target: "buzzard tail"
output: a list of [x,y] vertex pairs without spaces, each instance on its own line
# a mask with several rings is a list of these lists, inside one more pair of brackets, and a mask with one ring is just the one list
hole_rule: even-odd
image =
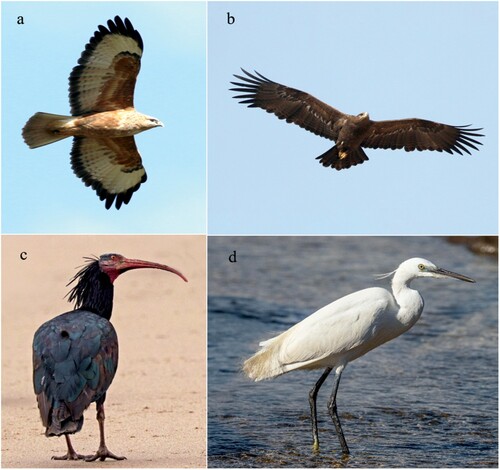
[[72,120],[74,118],[66,116],[41,112],[36,112],[28,121],[22,131],[23,139],[30,148],[35,148],[47,145],[65,138],[69,136],[60,133],[60,129],[62,125]]

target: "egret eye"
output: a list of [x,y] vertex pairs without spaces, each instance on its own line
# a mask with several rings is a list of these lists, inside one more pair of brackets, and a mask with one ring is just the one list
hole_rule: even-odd
[[421,271],[423,271],[425,269],[425,265],[421,263],[421,264],[418,265],[418,269]]

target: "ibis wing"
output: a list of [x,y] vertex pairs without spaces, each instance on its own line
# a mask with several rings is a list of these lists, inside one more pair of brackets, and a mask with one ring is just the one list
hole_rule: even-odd
[[83,423],[83,412],[93,402],[103,397],[111,383],[115,374],[118,362],[118,342],[115,330],[109,321],[93,313],[75,311],[58,316],[42,325],[35,334],[33,342],[33,382],[42,419],[47,435],[57,435],[79,431]]
[[115,203],[117,210],[124,204],[128,204],[133,194],[147,178],[145,170],[133,136],[113,139],[97,139],[86,137],[75,137],[71,153],[71,162],[74,173],[83,180],[86,186],[91,186],[96,192],[100,199],[106,201],[107,210]]
[[250,107],[259,107],[275,115],[280,119],[284,119],[289,123],[293,123],[317,135],[333,140],[337,140],[338,132],[335,128],[336,121],[346,115],[305,92],[276,83],[255,72],[256,76],[242,69],[246,76],[234,75],[240,82],[230,82],[236,87],[229,89],[238,93],[234,98],[240,100],[239,103],[246,104]]
[[72,71],[69,78],[69,96],[72,115],[78,115],[133,107],[134,88],[139,71],[143,48],[142,38],[126,17],[124,21],[117,15],[114,20],[108,20],[107,27],[100,25],[82,53],[77,65]]
[[478,133],[481,129],[472,129],[468,126],[453,126],[421,119],[402,119],[404,120],[372,121],[365,137],[361,144],[361,147],[391,149],[403,149],[407,151],[420,150],[427,150],[444,151],[451,154],[465,152],[470,154],[470,148],[478,150],[476,146],[483,144],[474,138],[484,136]]

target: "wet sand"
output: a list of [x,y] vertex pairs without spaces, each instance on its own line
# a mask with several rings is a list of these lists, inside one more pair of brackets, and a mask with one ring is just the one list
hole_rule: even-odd
[[[206,313],[205,236],[2,236],[2,467],[37,467],[206,467]],[[158,270],[145,269],[122,274],[115,283],[115,295],[112,321],[118,334],[120,349],[119,367],[113,383],[108,391],[105,405],[107,446],[117,455],[125,455],[128,460],[87,463],[50,460],[51,456],[65,454],[66,448],[64,438],[45,438],[32,385],[31,345],[34,332],[45,321],[72,308],[64,298],[69,289],[66,285],[82,263],[82,256],[97,255],[110,252],[170,265],[181,271],[190,280],[186,284],[178,276]],[[71,438],[78,453],[92,454],[98,449],[99,435],[94,403],[86,412],[82,431]],[[20,260],[20,252],[27,252],[27,260]]]

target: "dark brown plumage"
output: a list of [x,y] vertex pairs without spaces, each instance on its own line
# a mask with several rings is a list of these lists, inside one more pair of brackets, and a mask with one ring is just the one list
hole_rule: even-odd
[[478,150],[476,146],[483,144],[472,137],[482,137],[479,127],[472,129],[467,126],[453,126],[416,118],[384,121],[371,121],[367,112],[356,115],[345,114],[308,94],[272,81],[257,72],[252,74],[242,69],[246,76],[234,75],[241,82],[230,82],[237,87],[229,89],[239,93],[233,97],[249,107],[259,107],[289,123],[293,123],[315,134],[336,142],[335,146],[317,158],[323,166],[342,170],[361,163],[369,159],[361,147],[373,148],[415,150],[432,150],[449,153],[470,154],[469,147]]

